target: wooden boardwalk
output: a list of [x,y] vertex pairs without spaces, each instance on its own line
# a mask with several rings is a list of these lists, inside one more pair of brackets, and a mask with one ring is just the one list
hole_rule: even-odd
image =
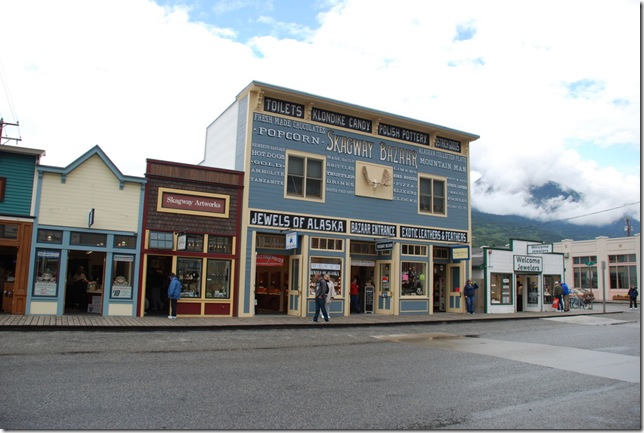
[[574,310],[564,313],[558,313],[554,311],[542,312],[525,312],[506,314],[483,314],[437,313],[430,315],[406,315],[400,316],[369,314],[362,314],[347,316],[332,316],[329,323],[312,323],[310,317],[297,317],[285,315],[259,315],[252,317],[179,317],[175,319],[159,316],[134,317],[126,316],[71,315],[65,316],[35,315],[25,316],[0,313],[0,331],[7,330],[85,329],[89,330],[122,329],[139,329],[143,330],[185,328],[205,329],[210,328],[254,328],[318,326],[376,326],[406,324],[423,324],[471,321],[508,320],[599,314],[604,314],[600,308],[592,310]]

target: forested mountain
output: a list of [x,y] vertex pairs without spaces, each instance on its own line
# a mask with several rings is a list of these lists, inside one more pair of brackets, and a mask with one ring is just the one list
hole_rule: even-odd
[[[472,209],[472,247],[491,246],[501,247],[509,243],[510,239],[518,239],[540,241],[547,243],[559,242],[564,239],[583,240],[590,240],[599,236],[616,237],[626,237],[625,222],[623,218],[611,224],[602,226],[582,226],[564,222],[542,222],[518,216],[505,216],[486,214]],[[630,217],[631,228],[631,234],[640,233],[640,222]]]

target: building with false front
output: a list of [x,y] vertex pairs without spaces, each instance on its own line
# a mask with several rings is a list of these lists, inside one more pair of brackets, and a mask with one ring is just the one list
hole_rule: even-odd
[[472,279],[480,285],[476,295],[477,305],[476,312],[491,313],[511,313],[527,311],[552,311],[553,289],[556,282],[566,282],[572,287],[564,274],[564,254],[554,251],[553,244],[547,244],[537,241],[511,239],[508,247],[499,248],[491,247],[483,247],[481,253],[474,255],[472,260],[473,272]]
[[31,257],[26,315],[49,315],[94,314],[108,316],[135,316],[138,301],[136,289],[139,285],[139,256],[142,209],[145,182],[144,178],[123,175],[98,145],[65,167],[37,166],[37,179],[35,198],[35,211],[36,219],[30,253]]
[[236,316],[236,311],[239,258],[239,224],[243,185],[243,173],[166,161],[146,160],[146,187],[143,223],[141,286],[139,290],[139,314],[167,316],[169,303],[166,291],[169,273],[175,273],[182,284],[182,297],[178,303],[177,312],[180,317],[218,316],[223,317]]
[[461,290],[470,272],[469,256],[471,235],[469,145],[479,136],[449,128],[259,82],[253,82],[241,91],[232,105],[207,127],[205,153],[202,165],[245,172],[241,220],[238,315],[287,314],[303,317],[314,314],[314,274],[329,274],[334,284],[334,299],[330,307],[331,315],[350,315],[350,284],[355,277],[360,287],[360,310],[377,314],[427,314],[463,310]]
[[35,211],[33,207],[33,194],[36,182],[36,167],[41,156],[45,154],[44,150],[26,148],[15,146],[0,145],[0,294],[1,298],[0,311],[13,314],[24,314],[26,306],[30,259],[30,254]]

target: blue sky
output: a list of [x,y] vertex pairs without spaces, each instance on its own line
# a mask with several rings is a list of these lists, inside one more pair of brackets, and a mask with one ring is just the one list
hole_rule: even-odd
[[189,16],[192,21],[203,22],[217,27],[229,29],[233,32],[230,38],[243,43],[247,43],[253,38],[259,36],[272,36],[278,38],[290,38],[298,40],[305,40],[307,33],[319,27],[316,18],[318,13],[328,9],[335,2],[320,0],[309,1],[305,0],[233,0],[211,1],[200,0],[189,2],[181,0],[158,0],[159,5],[172,7],[181,6],[189,8]]
[[[536,3],[518,0],[156,0],[1,0],[0,9],[0,59],[0,115],[8,122],[20,121],[20,128],[8,128],[5,135],[22,137],[21,146],[46,149],[44,164],[64,167],[97,143],[124,174],[143,175],[146,157],[197,164],[203,159],[205,128],[231,104],[242,89],[255,80],[464,131],[481,136],[471,147],[472,180],[479,180],[472,193],[473,205],[481,211],[498,214],[517,214],[549,220],[594,213],[593,218],[573,220],[577,223],[605,223],[620,218],[622,211],[600,212],[634,202],[624,210],[639,218],[641,145],[640,2],[633,0],[542,0]],[[580,203],[554,202],[549,213],[528,203],[528,189],[553,181],[579,192],[584,198]]]

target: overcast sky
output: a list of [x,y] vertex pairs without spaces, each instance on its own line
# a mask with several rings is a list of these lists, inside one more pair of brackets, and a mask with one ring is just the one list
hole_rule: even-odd
[[[569,222],[599,224],[617,220],[626,212],[640,219],[640,2],[633,0],[497,0],[316,0],[157,0],[0,0],[0,115],[7,122],[20,122],[20,127],[6,127],[3,136],[21,137],[20,146],[47,150],[41,164],[65,167],[97,143],[125,175],[143,176],[146,158],[197,164],[203,159],[206,127],[233,102],[240,91],[255,80],[453,128],[481,136],[471,147],[472,180],[482,179],[473,191],[473,207],[494,214],[512,214],[554,220],[592,214]],[[554,181],[583,194],[582,203],[549,203],[557,210],[548,212],[526,203],[526,187]]]

